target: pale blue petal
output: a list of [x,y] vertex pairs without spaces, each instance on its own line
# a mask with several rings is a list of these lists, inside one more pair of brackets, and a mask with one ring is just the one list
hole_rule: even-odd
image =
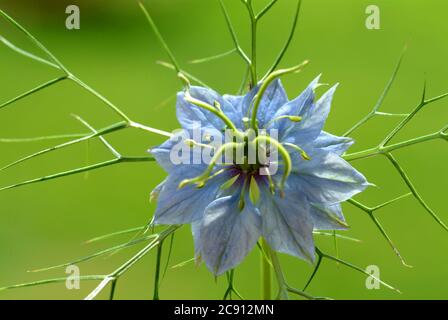
[[326,92],[323,95],[315,104],[310,104],[306,107],[302,108],[297,115],[301,116],[302,120],[298,123],[292,123],[281,137],[281,140],[301,145],[306,144],[316,139],[323,129],[326,120],[330,112],[331,104],[337,85],[335,85]]
[[310,212],[314,223],[314,230],[346,230],[347,226],[342,211],[341,204],[328,205],[316,204],[311,204]]
[[352,146],[354,142],[351,138],[345,137],[339,137],[328,133],[323,130],[320,135],[313,142],[313,147],[325,150],[326,151],[332,152],[338,155],[342,155],[346,151]]
[[[196,123],[200,122],[202,127],[213,127],[221,132],[225,128],[225,124],[222,119],[221,119],[209,111],[190,103],[185,100],[184,92],[179,92],[177,96],[177,118],[184,129],[192,129]],[[209,104],[209,105],[214,106],[215,102],[219,103],[222,110],[231,120],[235,120],[239,115],[238,110],[227,100],[222,97],[216,92],[210,89],[193,86],[190,89],[190,93],[192,97]]]
[[191,229],[194,242],[194,255],[196,260],[199,260],[201,256],[201,247],[200,236],[200,232],[202,221],[203,220],[198,220],[191,223]]
[[[279,118],[283,116],[302,116],[307,114],[308,110],[312,109],[314,106],[315,95],[314,91],[319,84],[320,75],[315,78],[299,96],[280,107],[272,118],[274,119]],[[289,130],[298,124],[286,119],[282,119],[272,123],[272,125],[268,127],[279,130],[279,134],[281,139],[287,136]]]
[[260,128],[264,128],[267,123],[274,118],[277,111],[283,106],[288,103],[288,98],[280,80],[278,79],[270,84],[263,95],[262,99],[259,106],[257,115],[258,125]]
[[157,208],[154,217],[154,224],[184,224],[199,220],[203,217],[204,211],[209,204],[216,199],[219,193],[221,185],[229,178],[225,173],[218,175],[207,182],[204,187],[198,188],[194,185],[188,185],[181,189],[178,188],[180,182],[185,179],[198,176],[203,172],[204,168],[200,166],[195,166],[191,165],[178,168],[169,175],[158,197]]
[[206,208],[205,215],[200,230],[200,249],[201,257],[212,272],[219,275],[237,266],[248,254],[256,244],[260,236],[260,228],[261,226],[260,215],[257,209],[252,206],[248,200],[243,210],[238,209],[239,196],[235,195],[217,199]]
[[208,142],[203,138],[207,135],[219,140],[220,144],[222,139],[222,133],[218,132],[215,128],[206,128],[197,128],[190,130],[180,130],[173,134],[170,138],[160,145],[149,150],[148,150],[154,157],[159,165],[168,173],[183,165],[200,164],[204,164],[203,153],[203,148],[199,146],[189,147],[186,143],[186,139],[191,139],[199,143],[208,144]]
[[272,249],[304,259],[308,261],[314,261],[313,220],[310,215],[310,209],[309,202],[298,193],[287,193],[284,198],[272,195],[265,189],[265,194],[261,199],[260,210],[262,217],[262,234]]
[[[280,80],[276,79],[267,88],[263,96],[258,109],[257,118],[259,127],[263,128],[274,116],[279,109],[289,101],[286,93]],[[228,101],[239,113],[239,116],[234,116],[235,124],[239,129],[244,129],[242,122],[243,117],[252,118],[252,109],[255,95],[259,92],[260,84],[251,90],[244,96],[240,96],[224,95],[224,99]]]
[[339,156],[334,153],[316,149],[307,151],[312,160],[306,161],[302,159],[297,154],[292,153],[294,166],[291,174],[288,179],[287,183],[291,189],[305,194],[309,201],[315,203],[334,204],[345,201],[364,190],[369,184],[364,176]]

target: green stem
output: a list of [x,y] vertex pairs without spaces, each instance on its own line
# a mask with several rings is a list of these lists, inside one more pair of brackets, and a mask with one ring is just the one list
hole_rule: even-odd
[[109,300],[113,300],[114,298],[116,286],[118,279],[113,279],[111,283],[111,289],[110,293]]
[[256,86],[258,81],[257,72],[257,20],[254,13],[251,0],[250,0],[246,3],[248,3],[248,8],[251,21],[251,39],[252,46],[251,51],[252,55],[251,59],[252,65],[251,63],[252,73],[252,86]]
[[275,273],[279,289],[278,297],[277,298],[281,300],[287,300],[289,299],[288,292],[288,287],[282,271],[280,262],[276,253],[276,252],[269,247],[267,247]]
[[344,160],[351,161],[361,159],[373,156],[380,154],[385,154],[392,151],[413,145],[436,139],[447,139],[442,132],[438,132],[431,134],[411,139],[405,141],[390,145],[384,146],[380,146],[349,154],[343,156]]
[[154,289],[153,300],[160,300],[159,295],[159,289],[160,275],[162,251],[162,247],[163,241],[161,241],[157,248],[156,267],[154,285]]
[[[271,293],[272,289],[271,278],[271,267],[269,261],[268,261],[263,253],[261,253],[261,272],[262,288],[261,295],[263,300],[271,300]],[[265,240],[263,238],[261,241],[261,245],[262,249],[265,253],[269,252],[269,247]]]

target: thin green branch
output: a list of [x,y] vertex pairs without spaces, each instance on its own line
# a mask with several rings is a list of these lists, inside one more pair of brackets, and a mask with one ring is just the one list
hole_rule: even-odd
[[412,195],[412,193],[410,192],[405,194],[404,194],[400,196],[385,202],[376,206],[371,208],[372,212],[376,211],[387,206],[403,199],[408,197]]
[[230,50],[222,53],[207,57],[203,58],[196,59],[189,61],[189,63],[194,64],[199,64],[212,61],[226,57],[238,51],[236,50],[238,49],[234,48]]
[[343,136],[348,136],[350,135],[359,128],[366,123],[371,119],[377,115],[385,115],[385,113],[378,112],[380,107],[381,107],[391,88],[395,80],[401,66],[404,55],[407,47],[405,47],[393,72],[391,77],[386,85],[384,90],[376,103],[371,111],[351,128],[346,132],[345,132]]
[[158,246],[165,238],[169,236],[181,227],[177,225],[169,227],[160,233],[158,235],[153,241],[146,246],[130,259],[106,277],[84,300],[91,300],[95,298],[107,285],[110,282],[114,279],[117,279],[127,271],[135,264],[148,254],[151,250]]
[[[45,52],[65,74],[65,75],[61,77],[34,89],[12,100],[7,102],[0,106],[0,109],[13,102],[53,84],[53,81],[57,82],[66,79],[73,81],[81,87],[89,92],[104,103],[111,109],[129,125],[146,130],[146,131],[167,136],[166,132],[143,125],[130,120],[130,118],[115,105],[105,97],[79,79],[61,64],[58,59],[22,26],[4,12],[0,10],[0,14],[24,33],[27,37],[31,39],[33,43]],[[170,57],[174,65],[178,66],[176,61],[169,50],[153,22],[152,24],[159,39],[166,47],[168,53],[170,53]],[[34,57],[34,55],[19,48],[19,53],[27,56],[28,57]],[[152,20],[144,7],[141,3],[140,5],[151,24]]]
[[326,258],[330,260],[332,260],[352,269],[357,271],[365,275],[374,279],[383,285],[390,289],[399,293],[402,293],[397,289],[371,274],[370,274],[361,268],[355,265],[330,255],[322,252],[319,248],[316,247],[316,252],[324,258]]
[[[67,281],[67,277],[62,277],[60,278],[48,279],[26,283],[15,285],[0,288],[0,291],[8,290],[13,289],[20,288],[37,286],[42,285],[58,283],[63,283]],[[74,277],[73,280],[102,280],[107,276],[99,275],[87,275],[89,276],[84,276]]]
[[120,163],[129,162],[140,162],[155,161],[153,157],[123,157],[110,160],[87,166],[78,168],[64,172],[60,172],[56,174],[45,176],[15,184],[0,188],[0,192],[20,187],[28,185],[42,182],[56,179],[67,176],[73,175],[90,171],[113,165]]
[[153,300],[160,300],[159,294],[160,278],[161,262],[163,247],[163,240],[157,245],[156,264],[155,272],[154,287]]
[[81,138],[86,136],[90,134],[91,133],[81,133],[77,134],[68,134],[54,135],[37,137],[23,138],[0,138],[0,143],[21,143],[38,142],[52,140],[61,140],[68,139]]
[[[380,144],[380,147],[384,147],[410,122],[421,109],[427,105],[442,99],[448,96],[448,93],[446,93],[430,99],[426,99],[425,97],[426,93],[426,85],[423,90],[423,93],[422,100],[409,115],[402,120],[386,137]],[[439,134],[440,136],[440,131]]]
[[69,262],[48,267],[42,268],[37,269],[28,271],[34,273],[48,271],[69,266],[70,265],[75,265],[92,260],[96,258],[100,257],[112,252],[140,244],[141,243],[153,239],[158,236],[153,234],[130,241],[99,251],[89,255]]
[[170,242],[168,250],[168,252],[164,269],[162,277],[162,279],[164,278],[167,272],[170,262],[170,261],[172,254],[174,245],[175,233],[173,233],[170,238]]
[[140,1],[139,5],[146,18],[157,38],[160,43],[163,47],[175,69],[178,73],[182,72],[180,67],[174,55],[164,39],[149,13],[145,7]]
[[385,239],[389,244],[394,252],[397,256],[402,264],[407,267],[412,267],[407,263],[394,243],[391,238],[386,231],[379,221],[375,216],[375,211],[385,207],[386,206],[396,202],[410,195],[406,194],[386,202],[377,206],[373,208],[368,207],[365,205],[353,199],[346,201],[351,204],[365,212],[369,217],[375,225]]
[[294,37],[300,13],[301,5],[301,0],[299,0],[297,4],[297,5],[291,30],[288,37],[286,42],[282,48],[279,54],[272,65],[267,72],[263,79],[267,78],[271,73],[275,71],[275,70],[281,62],[287,51]]
[[51,52],[26,29],[3,11],[0,8],[0,15],[2,16],[8,21],[12,24],[23,33],[39,48],[66,74],[67,75],[71,74],[69,72],[64,66]]
[[0,41],[12,50],[26,57],[43,64],[50,66],[59,70],[61,70],[59,66],[47,60],[33,54],[18,47],[12,43],[2,36],[0,36]]
[[313,231],[313,233],[314,235],[330,237],[335,237],[339,239],[344,240],[360,243],[363,242],[359,239],[358,239],[351,237],[345,236],[337,233],[335,234],[327,232],[317,231]]
[[[101,141],[106,147],[116,158],[120,158],[121,156],[121,154],[106,140],[103,136],[99,135],[98,137]],[[81,117],[77,115],[73,115],[75,118],[76,119],[86,126],[87,128],[91,130],[93,134],[98,134],[98,131],[82,118]]]
[[27,156],[22,158],[7,165],[1,168],[0,172],[7,169],[17,165],[21,163],[31,159],[45,154],[54,151],[71,146],[90,139],[97,137],[101,135],[105,135],[113,132],[127,128],[128,124],[125,122],[120,122],[99,130],[95,133],[73,140],[54,146],[47,148]]
[[111,289],[110,293],[109,300],[113,300],[114,299],[115,291],[118,279],[113,279],[111,282]]
[[389,160],[397,171],[409,189],[417,200],[422,206],[432,217],[442,228],[448,231],[448,227],[438,216],[427,204],[419,193],[410,179],[404,170],[394,156],[390,152],[385,154]]
[[129,229],[123,230],[108,234],[93,238],[88,240],[83,243],[85,244],[89,244],[111,238],[116,236],[121,235],[132,233],[144,230],[148,226],[139,226],[141,227],[137,227]]
[[223,13],[226,21],[227,26],[231,35],[235,47],[238,53],[251,70],[252,80],[255,81],[254,85],[256,84],[256,80],[255,76],[253,72],[253,68],[252,63],[250,59],[244,51],[240,45],[229,15],[225,6],[223,0],[219,0],[221,7]]
[[[206,88],[210,88],[211,87],[195,76],[181,69],[180,72],[182,74],[189,79],[194,82],[195,82],[201,86],[202,86]],[[159,65],[174,71],[176,70],[175,66],[172,64],[164,61],[160,61],[155,62]]]
[[252,82],[252,86],[256,86],[258,82],[257,71],[257,30],[258,22],[256,18],[252,3],[252,0],[246,0],[248,1],[243,1],[248,11],[251,24],[251,57],[250,62],[251,60]]
[[99,93],[91,87],[86,84],[74,75],[70,74],[68,78],[73,81],[81,87],[93,95],[105,104],[111,109],[121,118],[128,123],[131,122],[130,118],[115,105],[105,97]]
[[352,161],[366,158],[383,154],[383,155],[399,149],[426,142],[439,139],[447,140],[446,136],[444,135],[443,131],[439,131],[434,133],[411,139],[407,140],[397,143],[384,146],[380,145],[376,147],[364,150],[357,152],[346,154],[343,155],[343,158],[348,161]]
[[318,253],[317,251],[317,261],[312,273],[310,277],[307,281],[303,289],[303,291],[307,291],[306,290],[309,286],[316,275],[320,267],[322,262],[322,258],[323,258],[319,251]]
[[242,95],[245,90],[249,77],[250,73],[250,67],[247,67],[245,72],[239,89],[237,94],[240,95]]
[[260,256],[261,262],[261,281],[262,285],[261,296],[263,300],[271,300],[271,264],[269,260],[265,258],[265,254],[264,253],[269,251],[269,247],[267,243],[264,239],[261,239],[261,252]]
[[0,109],[2,109],[8,106],[13,103],[18,101],[31,95],[44,89],[64,80],[67,79],[67,76],[63,76],[59,77],[44,83],[18,96],[7,101],[0,105]]
[[232,299],[232,293],[236,293],[235,294],[240,300],[244,300],[244,299],[234,285],[234,275],[235,271],[236,270],[232,269],[226,273],[228,284],[228,286],[223,297],[223,300],[227,300],[229,298],[231,301]]
[[196,258],[194,256],[193,258],[186,260],[175,265],[170,268],[173,269],[181,268],[191,263],[195,262]]
[[261,10],[260,11],[256,16],[256,20],[260,20],[272,7],[276,4],[277,0],[271,0],[271,2],[270,2]]
[[289,300],[288,291],[288,286],[282,270],[280,262],[276,252],[270,248],[268,247],[270,259],[272,263],[275,273],[277,281],[278,287],[279,292],[278,293],[277,299],[284,300]]

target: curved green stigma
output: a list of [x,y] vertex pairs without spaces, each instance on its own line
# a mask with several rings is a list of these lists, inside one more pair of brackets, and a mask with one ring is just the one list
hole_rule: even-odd
[[284,145],[292,148],[296,150],[300,153],[302,158],[307,161],[311,160],[311,157],[300,147],[294,144],[290,143],[283,143]]
[[287,119],[293,122],[300,122],[302,119],[302,117],[298,116],[284,115],[275,118],[269,121],[265,126],[265,128],[269,128],[274,122],[284,119]]
[[283,173],[282,179],[280,183],[280,190],[282,198],[284,195],[284,189],[287,179],[289,176],[292,170],[292,161],[289,153],[284,146],[275,139],[268,136],[259,136],[252,141],[255,143],[259,143],[257,142],[263,141],[272,145],[278,150],[282,157],[284,162],[285,169]]
[[251,125],[254,130],[256,130],[257,126],[256,122],[258,110],[260,104],[263,96],[265,92],[271,83],[276,79],[281,76],[286,74],[300,72],[310,61],[306,60],[299,65],[291,68],[278,70],[273,72],[263,81],[259,90],[254,99],[254,103],[252,112]]
[[180,189],[190,184],[196,184],[198,188],[202,188],[210,176],[214,168],[222,154],[231,148],[233,150],[241,146],[241,143],[230,142],[232,143],[227,143],[221,146],[216,152],[210,162],[206,170],[200,175],[194,178],[184,180],[179,184],[178,189]]

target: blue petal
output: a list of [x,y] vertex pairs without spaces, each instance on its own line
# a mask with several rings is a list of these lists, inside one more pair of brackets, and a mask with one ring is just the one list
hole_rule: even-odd
[[[320,75],[315,78],[299,96],[282,106],[278,109],[272,119],[278,118],[284,116],[302,116],[307,113],[310,109],[314,107],[314,103],[315,95],[314,91],[319,84]],[[287,119],[283,119],[274,122],[270,128],[278,129],[279,131],[280,137],[286,136],[288,132],[292,127],[297,126],[297,123],[294,123]]]
[[288,186],[297,192],[303,192],[309,200],[314,203],[334,204],[345,201],[364,190],[369,184],[364,176],[339,156],[337,154],[318,149],[307,151],[312,160],[306,161],[301,159],[299,155],[292,153],[293,163],[293,168],[292,173],[288,179]]
[[335,85],[326,92],[315,104],[311,104],[309,108],[304,108],[297,114],[302,117],[302,121],[291,126],[287,129],[286,134],[281,138],[285,141],[291,142],[300,145],[302,145],[314,140],[318,137],[321,132],[330,111],[332,99],[338,85]]
[[195,258],[197,261],[200,260],[201,255],[201,251],[200,232],[202,221],[200,220],[198,220],[191,223],[191,229],[194,242],[194,249],[195,255],[194,253]]
[[[220,131],[225,129],[225,123],[218,117],[209,111],[190,103],[185,100],[184,92],[179,92],[177,96],[177,116],[178,120],[184,129],[192,129],[196,123],[200,122],[202,127],[213,127]],[[205,102],[212,106],[217,102],[219,103],[221,108],[226,115],[233,121],[237,120],[240,114],[238,110],[227,100],[222,97],[216,92],[210,89],[193,86],[190,89],[191,96],[203,102]]]
[[[279,109],[289,101],[286,93],[280,80],[277,79],[271,83],[266,90],[261,100],[257,114],[257,118],[259,127],[263,128],[274,116]],[[251,118],[254,99],[259,90],[260,86],[258,85],[248,92],[246,95],[242,96],[224,95],[224,99],[228,101],[235,109],[239,115],[235,117],[235,123],[239,129],[245,129],[241,121],[243,117]]]
[[273,119],[277,111],[283,106],[288,103],[288,98],[286,93],[280,80],[277,79],[270,84],[266,90],[263,96],[258,109],[257,118],[259,127],[263,128],[269,121]]
[[195,166],[191,165],[178,168],[169,175],[158,197],[157,208],[154,217],[154,224],[184,224],[196,221],[202,218],[206,207],[217,198],[220,190],[220,186],[229,178],[225,173],[218,175],[207,182],[204,187],[198,188],[194,185],[188,185],[181,189],[178,189],[179,183],[185,179],[195,177],[201,174],[204,169],[202,166]]
[[308,261],[314,261],[313,220],[310,215],[310,209],[309,202],[298,194],[286,194],[284,198],[272,195],[267,191],[261,200],[260,210],[262,217],[262,234],[272,249],[304,259]]
[[310,212],[314,223],[314,230],[346,230],[348,227],[345,221],[340,204],[329,205],[315,204],[311,204]]
[[[195,128],[188,130],[180,130],[174,133],[171,137],[162,144],[149,150],[149,151],[154,157],[159,165],[168,173],[183,165],[198,164],[203,163],[203,150],[201,146],[189,147],[186,143],[186,139],[192,139],[199,143],[208,143],[202,139],[206,134],[219,140],[218,143],[221,143],[222,137],[222,133],[213,128],[206,127],[204,128]],[[194,136],[198,134],[198,138]]]
[[259,212],[247,201],[243,210],[238,209],[239,196],[235,195],[217,199],[206,208],[205,215],[200,230],[200,250],[201,256],[210,270],[217,275],[219,275],[233,268],[243,260],[256,244],[260,236],[260,228],[261,224]]
[[329,152],[332,152],[338,155],[342,155],[346,151],[352,146],[354,142],[351,138],[345,137],[339,137],[328,133],[323,130],[320,135],[312,143],[315,148],[322,149]]

